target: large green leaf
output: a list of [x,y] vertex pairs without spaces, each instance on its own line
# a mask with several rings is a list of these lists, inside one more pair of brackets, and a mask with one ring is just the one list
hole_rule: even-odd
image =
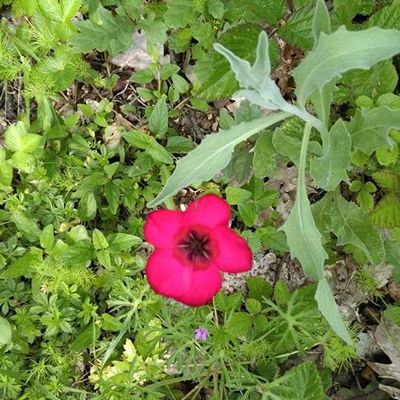
[[251,22],[267,22],[271,24],[276,24],[282,16],[284,14],[286,6],[285,1],[281,0],[230,0],[227,5],[227,10],[225,15],[226,19],[233,21],[241,21],[243,20]]
[[261,388],[263,394],[262,399],[265,400],[306,400],[310,399],[317,400],[324,400],[325,398],[324,389],[321,378],[314,364],[310,362],[305,362],[291,369],[281,377],[272,381],[264,386],[266,389],[264,393],[262,385]]
[[322,129],[321,122],[316,118],[305,110],[293,105],[285,100],[280,92],[279,88],[275,82],[270,76],[271,66],[269,50],[269,41],[266,33],[263,30],[259,35],[257,44],[256,57],[255,61],[253,65],[222,45],[218,43],[214,45],[215,50],[221,54],[228,60],[237,80],[243,89],[237,92],[235,96],[240,97],[244,97],[252,103],[271,110],[280,110],[297,116],[305,121],[309,122],[316,128],[321,131]]
[[360,31],[348,31],[345,27],[341,27],[331,34],[321,33],[317,46],[305,57],[303,61],[293,72],[296,83],[296,94],[299,105],[304,107],[308,98],[316,91],[321,89],[329,82],[338,77],[343,73],[352,69],[366,69],[378,62],[391,57],[400,51],[400,31],[392,30],[383,30],[376,27]]
[[320,158],[313,159],[311,162],[311,174],[314,179],[317,186],[327,191],[333,191],[339,184],[343,180],[347,180],[348,176],[346,171],[350,161],[351,139],[350,135],[345,125],[342,120],[338,120],[330,131],[326,141],[323,146],[324,155]]
[[393,129],[400,129],[400,114],[397,110],[391,109],[385,106],[379,106],[379,107],[369,110],[358,111],[348,124],[348,129],[352,137],[353,146],[368,155],[374,151],[381,147],[389,147],[392,143],[388,133]]
[[[306,157],[311,128],[307,123],[304,132],[298,167],[298,189],[295,203],[289,217],[283,227],[287,237],[287,242],[289,246],[291,255],[299,260],[306,275],[321,282],[325,280],[324,271],[324,262],[327,257],[327,254],[322,244],[322,239],[321,234],[317,228],[311,211],[311,207],[306,193],[305,176]],[[318,303],[318,307],[330,325],[337,335],[347,342],[351,342],[345,323],[341,317],[334,299],[330,292],[324,296],[318,295],[318,290],[315,297]],[[326,310],[335,310],[331,314]]]
[[345,73],[339,83],[340,85],[340,96],[339,100],[354,103],[359,96],[367,96],[374,100],[375,100],[381,95],[393,92],[396,87],[398,81],[398,77],[396,69],[391,60],[384,60],[371,67],[369,70],[352,70]]
[[340,194],[335,194],[331,199],[329,214],[327,217],[331,219],[331,229],[337,237],[339,245],[351,244],[362,250],[372,264],[377,265],[383,261],[385,254],[383,243],[379,234],[368,220],[368,216],[365,211],[358,207],[355,203],[346,201]]
[[293,14],[287,22],[287,23],[278,29],[279,36],[283,38],[287,42],[297,47],[304,49],[312,49],[314,41],[313,38],[312,26],[313,22],[313,12],[312,8],[308,7],[302,7]]
[[235,146],[261,130],[273,125],[289,116],[289,114],[283,113],[276,113],[266,117],[236,125],[227,130],[223,130],[216,134],[207,136],[199,146],[177,162],[176,168],[173,174],[168,180],[160,193],[153,201],[149,202],[148,206],[153,207],[163,202],[170,196],[176,193],[181,189],[191,184],[196,181],[205,181],[211,179],[220,171],[228,165]]
[[74,52],[81,53],[89,52],[94,49],[101,51],[107,51],[112,55],[125,51],[129,46],[131,42],[134,25],[128,23],[128,20],[118,16],[114,16],[110,11],[102,7],[97,10],[98,21],[94,22],[90,19],[79,21],[75,24],[79,32],[75,34],[71,37],[70,42],[73,46]]
[[192,1],[182,0],[173,0],[168,3],[167,9],[164,14],[164,20],[167,25],[171,28],[181,28],[193,24],[196,20],[199,13]]

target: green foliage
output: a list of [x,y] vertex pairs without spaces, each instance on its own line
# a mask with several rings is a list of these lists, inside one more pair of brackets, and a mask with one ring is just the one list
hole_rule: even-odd
[[127,49],[131,43],[132,33],[134,28],[125,17],[113,16],[111,11],[101,7],[96,10],[96,22],[89,20],[79,21],[75,24],[79,32],[70,38],[70,42],[77,53],[88,52],[94,49],[101,51],[107,51],[111,54],[114,55]]
[[[0,25],[1,126],[5,125],[0,150],[0,397],[7,399],[177,399],[201,397],[239,399],[325,399],[331,372],[308,360],[308,352],[318,346],[323,349],[323,365],[335,373],[350,368],[358,357],[354,345],[359,331],[342,320],[323,268],[349,252],[360,265],[354,276],[370,296],[381,295],[366,263],[393,265],[393,279],[400,282],[399,213],[399,96],[392,93],[397,86],[396,60],[387,60],[398,51],[398,31],[377,28],[398,28],[398,2],[334,1],[331,17],[323,0],[314,1],[206,0],[147,2],[140,0],[0,0],[5,16]],[[262,267],[265,256],[275,260],[265,276],[236,277],[248,288],[230,295],[219,291],[212,304],[190,309],[164,299],[150,290],[143,273],[150,248],[143,241],[143,227],[149,205],[181,206],[206,191],[225,196],[231,206],[232,227],[248,241]],[[149,66],[143,70],[114,67],[110,57],[129,49],[134,31],[145,35]],[[270,285],[272,273],[280,277],[289,252],[302,263],[305,274],[318,281],[292,290],[281,280]],[[294,72],[297,102],[290,102],[293,86],[286,73],[303,57],[296,48],[308,52]],[[398,323],[398,304],[388,305],[383,315]],[[195,340],[194,333],[200,326],[208,330],[208,340]],[[225,101],[240,87],[241,106]],[[169,197],[180,191],[176,205]],[[217,127],[221,130],[198,142]],[[297,180],[288,174],[298,168]],[[289,368],[294,354],[297,366]],[[202,183],[214,178],[217,183]]]
[[189,155],[178,161],[176,169],[159,195],[147,205],[153,207],[163,202],[169,196],[173,195],[180,189],[196,181],[201,181],[210,179],[228,164],[235,145],[261,130],[266,128],[274,124],[287,117],[286,113],[280,113],[270,117],[266,117],[237,125],[228,130],[219,132],[217,135],[208,137],[194,150]]
[[381,106],[370,110],[357,110],[356,114],[348,124],[348,129],[352,137],[353,147],[363,152],[368,155],[380,148],[389,146],[392,144],[392,140],[389,136],[390,131],[399,127],[398,114],[396,111],[385,106]]
[[346,201],[343,197],[337,194],[333,195],[328,194],[321,200],[313,206],[313,212],[319,228],[322,232],[326,233],[333,232],[336,236],[340,245],[351,244],[362,250],[372,264],[378,265],[384,258],[384,252],[383,243],[378,232],[373,227],[369,222],[366,213],[354,203]]
[[[384,30],[377,28],[372,28],[358,32],[354,32],[347,31],[345,27],[340,27],[338,30],[329,35],[322,33],[315,49],[307,55],[299,67],[296,68],[293,73],[296,83],[296,95],[300,105],[304,106],[308,98],[316,91],[321,91],[323,87],[341,74],[349,70],[359,68],[366,69],[380,61],[389,58],[400,51],[398,45],[400,33],[396,31]],[[371,49],[371,42],[376,46],[376,50]]]
[[313,159],[311,163],[311,173],[318,187],[320,187],[327,191],[334,191],[341,181],[347,181],[347,171],[350,161],[351,137],[344,123],[340,120],[338,120],[329,132],[327,143],[324,143],[324,155],[320,158]]

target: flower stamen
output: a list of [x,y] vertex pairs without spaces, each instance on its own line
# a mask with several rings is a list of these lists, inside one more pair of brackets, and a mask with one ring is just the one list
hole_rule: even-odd
[[178,248],[183,251],[188,261],[193,262],[206,262],[210,259],[211,255],[210,239],[206,234],[194,230],[190,230],[178,243]]

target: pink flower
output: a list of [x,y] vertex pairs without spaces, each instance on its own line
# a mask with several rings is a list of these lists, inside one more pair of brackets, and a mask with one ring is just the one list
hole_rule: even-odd
[[228,227],[230,216],[230,209],[226,201],[215,195],[208,194],[191,203],[185,212],[170,210],[159,210],[151,212],[147,218],[144,229],[145,240],[155,245],[155,249],[148,261],[145,272],[148,280],[153,290],[162,295],[192,306],[199,306],[207,303],[220,290],[222,282],[221,272],[237,273],[250,271],[252,263],[252,253],[245,240]]
[[208,338],[208,331],[206,328],[202,327],[195,329],[194,336],[195,340],[197,341],[201,340],[202,341],[206,341]]

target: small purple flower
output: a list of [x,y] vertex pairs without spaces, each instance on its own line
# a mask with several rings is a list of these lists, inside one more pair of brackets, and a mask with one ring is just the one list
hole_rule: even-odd
[[208,337],[208,332],[206,328],[202,327],[196,329],[194,333],[194,339],[197,341],[201,340],[202,341],[206,341]]

